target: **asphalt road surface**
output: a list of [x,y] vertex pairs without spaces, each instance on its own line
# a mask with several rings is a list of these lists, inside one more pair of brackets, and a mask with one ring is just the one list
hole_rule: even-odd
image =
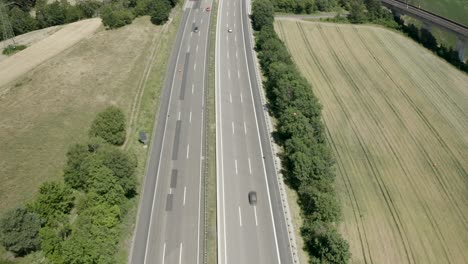
[[[180,263],[196,264],[203,263],[203,242],[204,226],[203,199],[204,143],[204,104],[209,32],[211,13],[205,11],[206,6],[211,6],[211,1],[200,1],[187,1],[172,53],[161,100],[160,109],[151,140],[150,153],[137,220],[136,230],[129,262],[134,264],[159,263]],[[198,27],[199,31],[194,33],[194,27]]]
[[[247,13],[250,8],[245,0],[220,0],[218,12],[216,48],[216,103],[217,195],[218,264],[263,263],[268,264],[293,262],[284,215],[281,203],[277,179],[261,101],[251,46],[250,23]],[[257,205],[249,205],[248,196],[249,191],[257,191]]]

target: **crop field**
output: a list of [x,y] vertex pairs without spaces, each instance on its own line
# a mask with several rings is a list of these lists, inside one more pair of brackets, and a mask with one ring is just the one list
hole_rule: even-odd
[[349,242],[352,255],[351,263],[468,263],[468,134],[468,76],[437,57],[411,40],[399,34],[379,27],[331,24],[286,20],[277,20],[274,27],[285,42],[300,70],[309,81],[323,106],[323,116],[327,131],[327,136],[336,160],[337,189],[343,208],[343,215],[339,230]]
[[[105,30],[101,27],[98,31],[44,62],[11,82],[0,87],[0,214],[33,198],[38,190],[39,185],[45,181],[61,179],[63,166],[66,159],[65,153],[71,144],[81,142],[87,138],[87,131],[97,112],[112,104],[120,107],[127,114],[127,121],[133,120],[144,104],[144,115],[149,121],[143,122],[153,124],[154,104],[159,95],[160,81],[164,76],[169,49],[166,44],[168,36],[161,34],[163,27],[154,25],[149,21],[149,17],[136,18],[132,24],[115,30]],[[143,126],[139,120],[128,125],[134,132]],[[141,88],[143,79],[152,85],[144,93]],[[155,65],[149,77],[145,71],[150,61]],[[135,143],[136,133],[132,133],[130,140]],[[164,39],[162,47],[158,46],[159,39]],[[34,45],[25,50],[34,50]],[[2,65],[8,68],[5,59]]]

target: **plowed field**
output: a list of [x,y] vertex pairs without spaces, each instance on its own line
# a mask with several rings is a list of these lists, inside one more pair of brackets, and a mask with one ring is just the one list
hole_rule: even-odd
[[350,243],[353,263],[468,263],[468,77],[412,41],[399,34],[378,27],[277,20],[276,30],[287,45],[297,65],[312,85],[314,91],[323,105],[323,115],[327,130],[328,138],[336,159],[337,187],[343,207],[343,221],[340,226],[340,231]]

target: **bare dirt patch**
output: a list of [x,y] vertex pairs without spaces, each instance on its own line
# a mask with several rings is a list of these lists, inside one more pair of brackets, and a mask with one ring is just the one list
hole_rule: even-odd
[[323,114],[329,140],[337,162],[337,189],[343,205],[343,221],[339,229],[351,245],[352,263],[468,263],[468,173],[468,76],[434,55],[416,43],[394,32],[376,27],[278,20],[276,24],[277,31],[286,44],[299,68],[309,81],[324,107]]
[[[133,99],[137,94],[137,87],[149,58],[154,36],[160,33],[161,27],[152,25],[147,16],[135,20],[131,25],[115,30],[107,31],[101,30],[31,70],[13,82],[0,87],[3,92],[0,98],[0,214],[32,198],[37,191],[40,184],[47,180],[60,179],[68,145],[84,140],[87,136],[87,130],[96,113],[111,104],[118,105],[130,116]],[[159,87],[151,85],[152,95],[156,94]],[[78,32],[70,32],[70,38]]]
[[[79,21],[62,27],[62,28],[47,38],[43,39],[26,49],[1,61],[0,62],[0,87],[1,87],[29,71],[43,62],[57,55],[61,52],[69,48],[83,39],[93,34],[101,25],[101,20],[97,18]],[[0,88],[0,96],[7,91]]]

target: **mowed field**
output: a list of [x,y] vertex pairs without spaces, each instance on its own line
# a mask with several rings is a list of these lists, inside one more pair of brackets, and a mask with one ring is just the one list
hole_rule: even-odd
[[460,72],[411,40],[399,34],[379,27],[329,24],[300,21],[276,20],[275,28],[286,44],[302,73],[307,77],[323,106],[323,115],[327,130],[328,138],[336,160],[337,188],[343,208],[343,221],[340,226],[340,231],[349,242],[353,263],[468,263],[468,76]]
[[[127,120],[135,120],[141,102],[149,106],[144,110],[150,113],[150,125],[155,111],[153,103],[159,95],[159,86],[155,85],[155,79],[159,83],[164,76],[166,63],[170,47],[159,47],[160,40],[168,37],[161,33],[165,27],[155,26],[149,21],[149,17],[136,18],[133,24],[114,30],[104,30],[102,26],[98,31],[82,40],[9,83],[0,87],[0,214],[29,200],[37,193],[39,185],[45,181],[61,179],[63,166],[66,160],[66,151],[70,145],[86,140],[88,129],[95,115],[109,105],[116,105],[123,109],[127,116]],[[152,61],[160,73],[147,75],[145,70]],[[143,98],[142,83],[144,79],[153,84],[151,88],[146,90]],[[141,125],[139,121],[132,123],[133,132]],[[136,133],[132,133],[130,140],[136,143]],[[61,41],[48,43],[53,46]],[[68,34],[62,35],[66,38],[70,38]],[[34,48],[33,46],[23,52]]]

